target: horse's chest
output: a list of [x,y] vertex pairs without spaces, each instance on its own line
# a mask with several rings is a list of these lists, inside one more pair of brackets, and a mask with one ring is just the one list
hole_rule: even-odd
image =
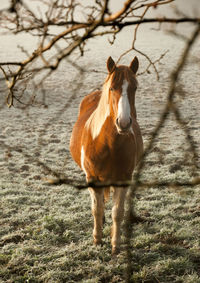
[[85,156],[85,167],[87,172],[89,176],[95,176],[99,179],[105,180],[110,179],[126,179],[132,173],[134,166],[134,144],[131,139],[125,142],[118,140],[111,144],[107,143],[103,144],[97,142],[92,144],[91,146],[87,148]]

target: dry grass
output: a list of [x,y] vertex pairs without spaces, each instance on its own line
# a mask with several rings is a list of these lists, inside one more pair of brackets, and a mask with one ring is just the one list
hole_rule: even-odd
[[[1,249],[0,262],[1,266],[0,277],[3,282],[123,282],[125,277],[125,266],[124,262],[125,250],[114,260],[111,256],[111,251],[109,239],[110,229],[110,223],[109,212],[107,212],[107,221],[104,228],[105,237],[103,246],[97,248],[92,245],[92,218],[90,212],[90,203],[87,191],[78,194],[73,188],[66,188],[66,186],[61,186],[57,188],[42,188],[32,192],[27,189],[9,189],[5,187],[1,189],[1,239],[0,243]],[[135,201],[135,211],[146,221],[133,225],[133,238],[131,239],[132,253],[133,282],[200,282],[199,220],[200,216],[199,197],[199,189],[184,189],[184,195],[177,194],[173,191],[164,189],[151,189],[137,194]]]

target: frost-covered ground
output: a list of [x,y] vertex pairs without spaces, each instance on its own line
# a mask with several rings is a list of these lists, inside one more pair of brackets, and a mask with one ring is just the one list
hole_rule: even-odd
[[[88,191],[79,192],[69,185],[49,186],[44,179],[51,176],[43,164],[55,171],[79,180],[84,180],[84,175],[71,159],[69,151],[69,140],[72,128],[77,116],[79,103],[84,96],[96,88],[101,87],[106,75],[106,59],[111,55],[116,61],[121,53],[131,46],[132,31],[126,30],[111,47],[106,40],[102,38],[90,42],[85,56],[77,59],[76,63],[88,71],[81,73],[67,62],[63,63],[57,71],[45,83],[45,107],[41,106],[30,107],[24,110],[3,106],[0,110],[0,277],[0,282],[124,282],[124,252],[115,260],[111,259],[109,238],[110,230],[110,213],[107,211],[107,221],[104,229],[105,241],[102,248],[95,248],[92,244],[92,221]],[[200,208],[199,204],[200,188],[183,188],[180,192],[164,188],[160,189],[153,188],[137,192],[135,203],[137,214],[147,218],[147,222],[134,225],[132,242],[133,254],[132,262],[134,282],[200,282],[200,247],[199,238]],[[155,61],[163,52],[169,51],[158,66],[160,80],[156,81],[156,75],[151,68],[151,74],[138,75],[139,87],[136,96],[138,119],[146,146],[163,110],[170,84],[170,75],[180,58],[185,43],[160,31],[142,29],[138,36],[137,48],[146,53]],[[200,173],[191,169],[192,159],[184,131],[176,122],[172,114],[159,136],[152,152],[148,157],[143,177],[148,181],[161,180],[189,180]],[[191,132],[199,155],[200,141],[200,106],[199,93],[200,85],[199,56],[199,40],[193,48],[189,59],[181,76],[181,84],[187,96],[177,99],[180,110]],[[4,61],[18,58],[23,55],[12,44],[13,38],[3,38],[0,48],[0,59]],[[130,53],[122,59],[121,63],[128,65],[136,54]],[[145,70],[147,63],[143,57],[137,55],[140,62],[140,72]],[[4,103],[6,87],[1,82],[0,103]],[[28,48],[32,46],[30,41],[25,42],[23,35],[18,41],[25,43]],[[188,36],[190,29],[185,25],[181,32]],[[35,99],[39,102],[44,102],[40,91]],[[27,88],[27,95],[32,94],[32,90]]]

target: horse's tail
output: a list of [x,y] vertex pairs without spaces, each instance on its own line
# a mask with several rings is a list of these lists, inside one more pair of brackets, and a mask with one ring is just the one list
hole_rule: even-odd
[[109,199],[110,195],[110,187],[106,187],[104,190],[104,199],[106,203]]

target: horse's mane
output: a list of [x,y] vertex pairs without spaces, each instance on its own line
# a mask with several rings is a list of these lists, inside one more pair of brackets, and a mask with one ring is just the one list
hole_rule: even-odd
[[109,95],[110,79],[110,75],[108,75],[102,89],[101,95],[98,106],[90,116],[86,123],[86,127],[89,129],[90,129],[93,140],[98,136],[103,125],[106,119],[110,114],[109,99]]

